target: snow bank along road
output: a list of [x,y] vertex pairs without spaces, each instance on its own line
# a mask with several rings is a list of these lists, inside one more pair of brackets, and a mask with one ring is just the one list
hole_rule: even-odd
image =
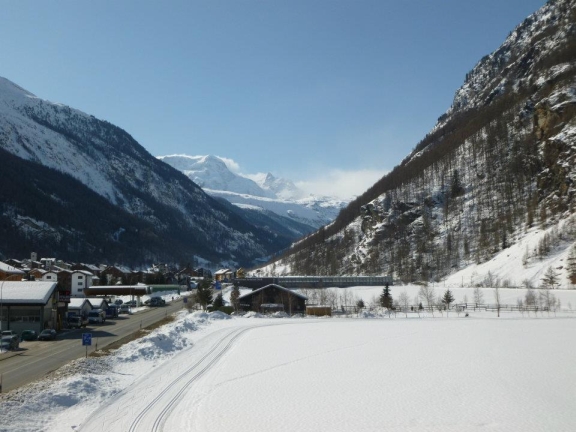
[[340,319],[235,319],[216,324],[197,342],[145,375],[79,422],[78,431],[218,431],[223,430],[246,431],[262,430],[273,431],[313,430],[338,431],[573,431],[576,419],[576,369],[573,364],[576,352],[573,336],[576,330],[576,318],[495,318],[492,313],[468,318]]

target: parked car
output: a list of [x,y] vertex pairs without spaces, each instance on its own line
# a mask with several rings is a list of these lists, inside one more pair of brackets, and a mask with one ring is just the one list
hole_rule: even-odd
[[130,306],[126,304],[122,304],[119,309],[119,314],[132,314],[132,311]]
[[38,334],[35,330],[23,330],[20,337],[21,341],[32,341],[37,340]]
[[17,336],[15,332],[12,330],[3,330],[1,333],[1,335],[2,337],[7,336]]
[[86,327],[88,324],[88,319],[85,317],[77,315],[72,315],[68,317],[67,321],[70,328],[77,328]]
[[57,335],[55,330],[53,329],[45,329],[39,334],[38,339],[38,340],[42,341],[51,340],[55,340]]
[[148,305],[152,307],[157,307],[164,306],[166,302],[165,301],[165,300],[159,297],[154,297],[150,299]]
[[20,341],[18,336],[14,334],[15,335],[4,335],[1,337],[1,341],[0,343],[3,350],[15,350],[19,348],[19,343]]
[[123,304],[123,300],[121,299],[116,299],[114,303],[114,304],[119,306]]
[[137,304],[136,300],[129,300],[131,301],[124,302],[123,305],[127,305],[131,307],[136,307],[137,305]]

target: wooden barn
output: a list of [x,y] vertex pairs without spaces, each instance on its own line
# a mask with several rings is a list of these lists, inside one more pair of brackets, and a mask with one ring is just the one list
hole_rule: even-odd
[[306,309],[306,305],[307,297],[303,295],[276,284],[270,284],[243,295],[238,298],[239,304],[241,309],[247,311],[268,312],[283,311],[289,314],[300,313],[304,313]]

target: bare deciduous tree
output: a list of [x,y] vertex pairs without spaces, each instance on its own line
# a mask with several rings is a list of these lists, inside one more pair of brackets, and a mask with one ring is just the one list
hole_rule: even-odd
[[436,294],[434,288],[427,285],[422,285],[419,290],[418,296],[424,301],[426,302],[427,306],[431,311],[434,318],[434,309],[436,297]]
[[407,313],[410,301],[407,293],[405,291],[400,294],[400,295],[398,299],[398,304],[399,302],[400,306],[405,314],[406,318],[407,317]]
[[500,287],[494,287],[494,299],[496,304],[497,312],[497,316],[500,317],[501,299]]
[[475,287],[474,292],[474,301],[476,304],[476,305],[485,303],[484,302],[484,298],[482,290],[480,287]]

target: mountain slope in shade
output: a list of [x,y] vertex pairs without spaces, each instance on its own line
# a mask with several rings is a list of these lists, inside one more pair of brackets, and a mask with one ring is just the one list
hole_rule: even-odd
[[[2,203],[1,214],[17,232],[12,238],[27,238],[39,235],[39,231],[32,232],[16,221],[28,218],[35,219],[35,225],[53,231],[57,242],[45,247],[63,259],[81,259],[89,253],[80,246],[88,240],[86,230],[79,225],[78,217],[67,219],[67,213],[62,213],[62,219],[48,223],[36,209],[44,207],[48,212],[56,203],[64,208],[71,205],[72,199],[62,197],[66,188],[81,190],[79,183],[104,199],[118,210],[118,220],[113,231],[110,226],[99,233],[101,241],[93,245],[90,257],[100,256],[101,261],[110,259],[104,246],[111,240],[124,242],[118,232],[129,231],[134,224],[132,217],[142,222],[148,235],[161,240],[160,244],[178,244],[177,248],[166,247],[161,249],[150,247],[145,255],[147,260],[163,259],[175,262],[190,262],[195,255],[214,262],[224,261],[246,265],[287,246],[289,242],[271,234],[267,227],[257,227],[248,221],[246,216],[231,210],[212,198],[180,172],[153,157],[127,133],[118,127],[72,108],[40,99],[5,78],[0,78],[0,149],[16,157],[14,164],[28,167],[32,164],[54,170],[61,174],[55,182],[59,185],[52,191],[43,189],[36,203],[28,202],[24,205],[17,205],[15,200],[6,198]],[[123,247],[125,254],[116,258],[122,262],[130,262],[139,259],[140,251],[126,242]],[[15,171],[11,184],[30,184],[30,177],[24,176],[23,172]],[[0,253],[7,255],[20,248],[17,244],[0,244]],[[95,226],[100,224],[95,213],[83,212],[81,217]],[[40,254],[45,244],[40,241],[37,250]]]

